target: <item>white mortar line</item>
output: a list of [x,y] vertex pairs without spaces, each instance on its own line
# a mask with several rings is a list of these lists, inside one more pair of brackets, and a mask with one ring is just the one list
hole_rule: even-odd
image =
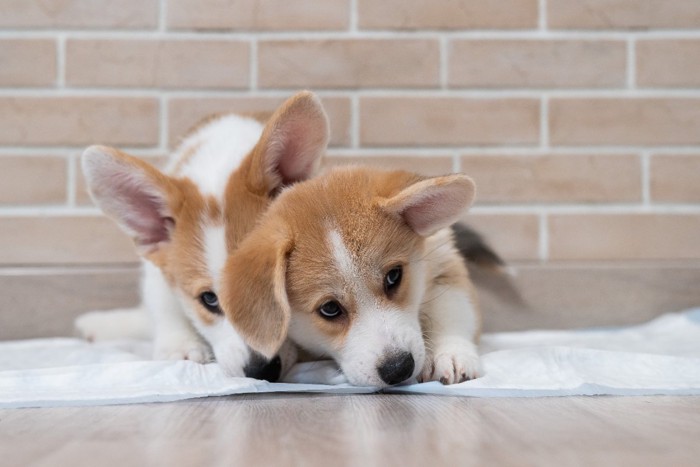
[[67,195],[67,206],[73,208],[76,206],[77,189],[77,169],[78,159],[74,156],[70,155],[66,157],[67,171],[67,181],[66,185]]
[[56,70],[57,74],[56,79],[56,87],[61,88],[65,87],[66,73],[66,39],[65,35],[61,34],[56,37]]
[[[195,31],[162,31],[158,28],[154,29],[60,29],[44,30],[6,29],[0,30],[0,38],[51,38],[59,34],[67,34],[76,38],[127,39],[152,39],[165,37],[176,40],[194,40],[249,39],[255,37],[261,40],[324,40],[365,38],[370,39],[434,39],[445,34],[451,39],[499,40],[531,39],[608,40],[626,40],[630,38],[669,39],[700,38],[700,29],[654,30],[649,31],[617,30],[540,30],[538,17],[538,28],[521,30],[503,29],[477,29],[452,31],[440,29],[423,29],[412,31],[398,30],[302,31],[304,30],[266,31],[262,32],[207,30]],[[351,15],[351,29],[353,20]]]
[[449,44],[447,37],[443,35],[439,40],[439,81],[441,89],[446,90],[448,89],[449,63],[449,54],[448,50],[450,45]]
[[[35,146],[23,146],[19,147],[11,146],[4,146],[0,147],[0,156],[7,155],[14,155],[26,157],[59,156],[80,155],[87,145],[82,144],[75,146],[55,146],[51,147]],[[119,146],[124,150],[128,150],[129,153],[138,156],[158,156],[163,155],[161,149],[156,147],[147,148],[139,147]]]
[[546,96],[542,96],[540,103],[540,147],[544,150],[549,150],[549,98]]
[[351,139],[351,145],[353,149],[359,148],[360,144],[360,107],[359,98],[356,94],[351,97],[351,121],[350,125]]
[[[700,205],[684,204],[655,204],[647,206],[639,204],[563,205],[545,205],[541,204],[525,205],[481,205],[477,204],[469,211],[474,214],[506,215],[519,214],[539,215],[544,213],[550,215],[554,214],[561,215],[616,215],[639,214],[679,215],[700,215]],[[58,217],[68,217],[72,216],[81,217],[101,216],[103,214],[98,208],[89,206],[79,206],[73,207],[62,204],[57,205],[26,207],[0,207],[0,217],[30,217],[35,216]]]
[[357,0],[350,0],[349,5],[349,29],[350,33],[358,33],[358,28],[359,20],[358,15]]
[[627,59],[626,68],[626,84],[629,89],[633,89],[636,88],[636,41],[632,38],[627,40],[626,55]]
[[167,0],[159,0],[159,4],[158,27],[158,33],[165,33],[167,25],[166,26],[167,20]]
[[[651,154],[658,155],[700,155],[700,146],[668,146],[651,148],[642,146],[582,146],[578,147],[556,146],[546,149],[536,146],[463,146],[459,145],[431,146],[401,146],[383,147],[363,146],[359,147],[345,146],[331,146],[328,152],[339,156],[348,155],[411,155],[419,156],[444,155],[448,156],[457,151],[458,155],[509,156],[537,156],[547,154],[588,155],[594,154],[607,155],[624,154],[629,155],[647,151]],[[81,152],[87,144],[80,143],[73,146],[16,146],[8,145],[0,146],[0,155],[20,155],[28,157],[36,156],[76,154]],[[134,155],[148,157],[165,155],[160,145],[144,147],[120,145],[121,149]]]
[[159,99],[159,143],[158,148],[166,155],[169,151],[169,110],[169,101],[167,96],[164,96]]
[[548,218],[547,214],[543,212],[539,214],[538,223],[538,255],[540,262],[546,262],[549,258],[549,225]]
[[398,149],[390,148],[375,148],[359,147],[355,148],[339,147],[330,147],[327,154],[333,157],[364,156],[368,156],[373,155],[387,157],[399,157],[403,156],[414,157],[428,157],[432,156],[449,157],[455,154],[459,155],[459,152],[451,148],[429,149],[417,148]]
[[691,214],[695,215],[700,214],[700,205],[684,204],[655,204],[651,205],[633,204],[613,204],[596,205],[582,204],[561,205],[557,204],[548,205],[544,204],[520,205],[478,205],[472,208],[471,212],[478,214],[538,214],[542,213],[553,214],[589,215],[610,214]]
[[[321,96],[334,97],[350,97],[356,95],[367,97],[401,97],[409,99],[422,98],[443,98],[506,99],[511,98],[540,100],[544,95],[550,99],[600,99],[663,98],[700,99],[700,89],[641,89],[613,88],[599,89],[528,89],[520,88],[492,89],[450,89],[448,93],[439,88],[418,89],[408,88],[375,88],[358,90],[347,88],[318,88],[314,90]],[[194,88],[168,89],[128,87],[121,88],[107,87],[91,87],[60,89],[49,88],[0,87],[0,97],[89,97],[93,96],[116,97],[158,97],[162,95],[177,98],[269,97],[274,98],[288,97],[298,90],[297,87],[247,90],[215,88],[205,89]]]
[[541,31],[546,31],[548,26],[547,23],[547,0],[538,0],[538,29]]
[[250,53],[249,64],[250,69],[249,72],[249,88],[254,91],[258,89],[258,42],[255,38],[250,41],[250,45],[249,52]]
[[0,207],[0,217],[32,217],[36,216],[49,217],[91,217],[104,215],[97,207],[77,207],[62,205],[56,205],[52,206],[22,207]]
[[67,266],[63,264],[54,265],[50,264],[36,266],[36,265],[4,267],[0,266],[0,276],[22,276],[45,275],[59,275],[68,274],[72,275],[85,274],[104,274],[125,273],[123,272],[134,273],[140,269],[138,263],[100,263],[96,265],[85,265],[79,264]]
[[[634,204],[619,204],[581,205],[552,204],[512,205],[481,205],[477,204],[469,211],[475,214],[497,214],[501,215],[518,214],[538,215],[542,214],[575,215],[620,215],[631,214],[700,215],[700,205],[694,204],[654,204],[650,205]],[[0,216],[6,217],[11,216],[23,217],[38,216],[52,216],[56,217],[75,216],[98,216],[103,214],[98,208],[90,206],[82,206],[70,207],[63,204],[46,206],[18,207],[0,207]]]
[[650,179],[651,175],[650,170],[650,154],[647,152],[642,152],[640,156],[641,167],[642,199],[643,204],[647,206],[651,205],[650,183],[651,183]]
[[[679,146],[657,147],[651,148],[643,146],[577,146],[573,147],[567,146],[552,146],[548,148],[532,145],[511,146],[489,145],[472,145],[466,146],[457,144],[451,145],[440,146],[404,146],[394,145],[390,147],[364,145],[358,151],[365,151],[379,154],[384,153],[388,154],[393,153],[420,152],[429,154],[441,151],[456,150],[465,155],[530,155],[557,154],[584,155],[599,154],[604,155],[611,154],[636,154],[642,151],[652,150],[653,154],[700,154],[700,146]],[[342,151],[344,147],[336,147],[337,150]]]

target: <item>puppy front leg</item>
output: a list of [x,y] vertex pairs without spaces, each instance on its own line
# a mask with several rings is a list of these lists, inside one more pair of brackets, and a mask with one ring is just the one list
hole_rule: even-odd
[[426,345],[426,360],[420,377],[422,381],[439,381],[446,385],[476,378],[481,374],[481,366],[475,342],[478,334],[479,324],[475,300],[473,300],[469,288],[455,284],[441,284],[433,287],[425,298],[425,304],[421,312],[421,319]]
[[211,348],[203,340],[199,334],[193,327],[177,299],[158,268],[149,263],[145,263],[142,285],[143,302],[153,318],[154,360],[190,360],[200,363],[205,363],[212,360]]

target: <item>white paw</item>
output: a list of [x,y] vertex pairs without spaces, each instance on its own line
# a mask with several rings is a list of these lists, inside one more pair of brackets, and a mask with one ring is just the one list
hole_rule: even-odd
[[195,338],[187,337],[176,338],[175,336],[171,336],[165,339],[157,339],[154,345],[154,360],[188,360],[199,363],[206,363],[212,361],[212,354],[208,345]]
[[426,359],[420,379],[422,382],[433,381],[438,381],[447,385],[454,384],[477,378],[481,375],[482,371],[480,360],[475,347],[471,341],[464,339],[455,339],[436,346],[434,353],[426,355]]
[[121,309],[105,311],[95,311],[86,313],[81,315],[75,320],[74,325],[80,336],[89,342],[109,340],[134,338],[143,339],[148,338],[150,333],[148,315],[140,309],[136,308],[134,309]]

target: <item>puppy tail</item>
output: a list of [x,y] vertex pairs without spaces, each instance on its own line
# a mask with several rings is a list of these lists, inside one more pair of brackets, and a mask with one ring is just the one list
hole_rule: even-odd
[[503,259],[491,248],[480,234],[465,224],[457,223],[452,226],[456,246],[468,265],[473,265],[481,268],[498,272],[507,272],[507,266]]

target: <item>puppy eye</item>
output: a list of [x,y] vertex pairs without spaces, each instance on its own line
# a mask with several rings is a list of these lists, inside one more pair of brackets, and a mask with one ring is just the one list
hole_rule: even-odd
[[402,266],[396,266],[389,271],[386,275],[384,279],[384,290],[386,295],[391,296],[396,290],[401,283],[402,275]]
[[332,320],[337,318],[341,315],[343,311],[342,307],[336,300],[325,302],[319,309],[319,314],[324,318],[328,320]]
[[222,311],[219,305],[219,301],[217,295],[210,291],[205,291],[200,295],[199,300],[202,305],[210,312],[216,314],[222,314]]

